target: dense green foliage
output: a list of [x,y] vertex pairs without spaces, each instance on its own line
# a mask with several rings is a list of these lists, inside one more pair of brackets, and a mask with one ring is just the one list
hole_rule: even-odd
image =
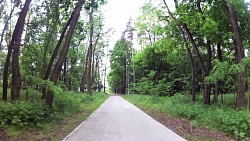
[[[34,101],[34,97],[30,98],[26,101],[20,101],[16,103],[11,102],[9,101],[5,103],[6,102],[1,102],[0,105],[0,127],[5,127],[9,126],[22,127],[26,128],[29,127],[42,127],[42,125],[46,123],[55,122],[61,119],[70,114],[73,114],[83,110],[85,108],[81,105],[95,103],[94,101],[98,100],[105,99],[109,96],[103,93],[95,93],[92,97],[86,94],[78,93],[68,91],[63,93],[59,93],[55,95],[56,99],[55,100],[54,105],[52,108],[48,108],[48,106],[41,100],[35,100],[35,103]],[[38,99],[41,97],[37,97]]]
[[[119,84],[122,79],[126,91],[129,87],[127,80],[133,88],[129,91],[140,94],[159,96],[171,96],[177,93],[182,93],[191,94],[194,103],[197,99],[197,95],[203,93],[203,101],[205,105],[217,104],[220,101],[224,101],[224,95],[227,93],[236,93],[236,97],[234,106],[239,107],[245,107],[250,104],[245,103],[247,100],[244,95],[246,90],[245,84],[249,84],[249,60],[249,32],[249,22],[250,15],[249,6],[244,0],[236,1],[228,1],[235,13],[228,13],[227,4],[225,0],[205,0],[201,1],[185,0],[179,0],[172,4],[162,1],[157,4],[149,2],[141,7],[141,13],[134,24],[131,28],[135,29],[138,36],[139,43],[139,47],[132,46],[130,53],[133,54],[128,59],[130,66],[130,73],[126,75],[127,71],[124,59],[124,54],[125,50],[122,48],[118,48],[119,40],[111,52],[111,61],[110,85],[113,91],[117,86],[113,84]],[[237,21],[241,39],[237,41],[242,43],[243,54],[237,56],[236,32],[232,26],[232,19],[235,15]],[[122,61],[123,65],[115,65]],[[128,37],[125,40],[130,41]],[[129,32],[126,28],[125,32]]]
[[[171,115],[184,118],[190,120],[193,126],[201,125],[210,128],[217,130],[223,131],[241,139],[245,138],[250,137],[250,112],[243,110],[236,110],[232,108],[225,106],[203,106],[202,102],[192,103],[190,97],[183,95],[179,93],[174,96],[170,97],[159,97],[139,95],[131,95],[128,97],[126,96],[125,98],[134,104],[140,106],[138,107],[143,107],[156,109]],[[227,95],[228,103],[230,105],[233,101],[233,95]]]

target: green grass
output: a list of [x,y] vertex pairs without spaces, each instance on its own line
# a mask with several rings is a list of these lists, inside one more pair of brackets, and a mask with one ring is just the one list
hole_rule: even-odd
[[[177,94],[176,96],[170,97],[144,96],[146,95],[130,95],[129,97],[125,96],[126,99],[132,103],[141,107],[146,107],[151,109],[155,109],[169,114],[173,116],[180,117],[187,119],[193,124],[193,126],[201,125],[208,128],[215,130],[219,130],[232,135],[240,139],[245,139],[250,137],[250,113],[245,109],[241,110],[237,110],[233,108],[226,105],[219,105],[215,106],[215,105],[206,106],[200,101],[192,104],[190,95],[185,95]],[[225,96],[226,101],[232,103],[233,96],[229,94]]]

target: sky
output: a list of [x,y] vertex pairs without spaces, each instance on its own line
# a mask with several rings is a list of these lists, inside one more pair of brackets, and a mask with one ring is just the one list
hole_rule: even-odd
[[112,35],[110,41],[110,46],[112,47],[116,41],[120,38],[123,31],[125,30],[126,26],[127,23],[130,17],[135,21],[136,17],[139,16],[140,10],[139,8],[145,3],[150,1],[148,0],[108,0],[108,2],[103,8],[104,15],[105,19],[105,26],[106,30],[109,28],[113,28],[114,33]]

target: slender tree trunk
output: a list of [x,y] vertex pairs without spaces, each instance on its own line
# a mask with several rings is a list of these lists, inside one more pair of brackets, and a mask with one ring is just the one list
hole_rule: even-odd
[[91,74],[92,72],[91,77],[92,85],[93,85],[97,84],[95,82],[95,76],[94,75],[96,71],[95,66],[95,62],[96,64],[95,59],[95,47],[94,47],[92,55],[92,62],[91,66],[92,64]]
[[[244,50],[243,46],[242,41],[240,30],[240,28],[238,24],[236,15],[234,9],[232,5],[228,0],[224,0],[226,5],[228,14],[230,21],[233,33],[234,33],[234,37],[236,48],[236,52],[237,62],[240,63],[244,57]],[[237,77],[237,92],[236,103],[236,107],[240,108],[244,106],[245,104],[245,82],[246,74],[245,70],[240,70]]]
[[[185,35],[185,33],[183,29],[177,21],[175,17],[173,15],[169,9],[169,8],[165,0],[163,0],[164,4],[165,4],[170,15],[175,21],[177,23],[177,27],[179,30],[183,38],[187,51],[188,55],[190,59],[191,71],[193,72],[191,73],[192,79],[192,101],[195,102],[196,100],[196,93],[197,89],[196,91],[197,86],[196,79],[196,73],[195,69],[194,62],[191,51],[188,45],[187,39]],[[175,2],[177,3],[176,0]],[[177,4],[176,5],[177,7]]]
[[184,24],[183,27],[184,30],[188,36],[188,37],[192,44],[192,46],[196,55],[197,56],[199,65],[202,72],[203,76],[205,76],[206,72],[203,61],[202,60],[202,59],[196,44],[191,33],[188,28],[186,24]]
[[12,7],[14,8],[12,8],[10,13],[6,21],[5,22],[4,29],[2,30],[0,44],[0,51],[4,50],[3,49],[2,45],[4,34],[9,24],[9,22],[11,18],[15,8],[15,6]]
[[[218,95],[220,94],[221,88],[221,80],[217,81],[215,89],[214,101],[213,99],[215,105],[216,104],[218,103]],[[217,53],[219,61],[222,62],[222,55],[221,44],[219,43],[217,43]],[[223,100],[223,98],[221,99]],[[223,103],[223,101],[221,102]]]
[[12,76],[12,83],[11,96],[12,100],[16,100],[19,98],[20,92],[20,79],[19,60],[19,51],[21,40],[22,35],[24,28],[25,20],[27,13],[29,9],[29,6],[32,0],[26,0],[25,4],[20,13],[13,33],[11,42],[8,48],[8,51],[4,68],[3,85],[3,100],[7,101],[7,97],[8,79],[8,71],[10,60],[11,54],[13,49],[12,68],[13,66],[12,71],[13,75]]
[[94,0],[91,0],[91,7],[89,16],[90,30],[90,35],[89,39],[90,37],[89,44],[89,51],[88,49],[89,53],[88,60],[87,77],[87,93],[90,95],[92,95],[92,82],[91,73],[92,75],[91,71],[92,57],[93,45],[92,40],[93,42],[93,32],[94,28],[93,21],[93,14],[94,10],[93,6]]
[[83,62],[83,69],[84,67],[82,77],[80,85],[80,91],[84,93],[85,91],[86,78],[86,74],[88,66],[88,59],[89,53],[89,49],[88,47],[87,53],[85,59],[85,65]]
[[[211,69],[211,61],[212,53],[210,40],[207,40],[207,48],[208,54],[207,52],[208,56],[207,63],[207,67],[205,73],[205,77],[208,76]],[[209,105],[211,101],[210,95],[211,93],[211,87],[209,82],[204,82],[204,93],[205,91],[204,96],[205,94],[204,104]]]
[[[41,68],[47,68],[47,54],[49,50],[49,48],[53,47],[56,39],[54,38],[57,37],[57,28],[58,30],[57,26],[59,21],[59,2],[58,2],[55,7],[56,11],[55,17],[57,18],[53,19],[52,20],[51,30],[50,28],[48,28],[50,31],[50,35],[44,40],[48,40],[46,41],[44,41],[44,50],[42,66],[44,66]],[[41,99],[45,99],[46,95],[47,88],[45,87],[47,86],[42,86],[42,95]],[[45,80],[47,80],[49,75],[50,74],[46,74],[48,70],[47,70],[41,74],[44,76],[40,76]],[[51,12],[48,9],[47,13]],[[63,33],[63,37],[64,35],[66,33]],[[46,21],[49,22],[49,21],[50,20]],[[51,59],[50,61],[52,61]],[[67,25],[68,27],[68,24]],[[60,48],[60,45],[59,46]],[[50,67],[51,69],[51,66]]]
[[[100,37],[100,33],[98,33],[97,38],[95,41],[94,45],[93,46],[93,51],[92,55],[93,53],[92,61],[93,59],[92,66],[92,82],[93,84],[97,84],[98,82],[96,80],[97,66],[96,65],[98,62],[98,56],[95,56],[95,54],[98,42]],[[95,59],[96,57],[96,61]]]
[[62,43],[64,37],[69,25],[70,25],[71,22],[74,14],[74,12],[73,12],[67,23],[64,28],[62,32],[58,42],[54,50],[52,55],[47,69],[46,72],[44,79],[44,80],[48,79],[51,72],[52,66],[55,59],[58,53],[60,47]]
[[[69,27],[64,44],[62,51],[56,64],[52,72],[51,77],[51,81],[55,84],[57,83],[58,77],[62,68],[63,63],[67,54],[70,44],[71,39],[78,20],[78,18],[80,14],[80,12],[85,1],[83,0],[79,0],[74,11],[74,13],[72,17],[72,21],[70,23]],[[46,96],[46,103],[50,106],[48,107],[52,107],[53,101],[53,96],[54,98],[52,91],[48,91],[47,95]]]
[[181,27],[179,25],[179,29],[182,34],[183,38],[187,51],[188,55],[190,59],[191,70],[192,74],[191,72],[192,80],[192,102],[195,102],[196,100],[196,90],[197,86],[196,83],[197,85],[196,80],[196,73],[195,69],[194,62],[191,51],[188,45],[187,38],[186,40],[185,34]]
[[[69,23],[71,23],[74,12],[73,12],[71,16],[67,22],[60,36],[59,41],[58,41],[56,46],[53,52],[49,63],[44,77],[44,80],[47,80],[48,79],[51,72],[52,66],[55,59],[58,53],[60,47],[62,43],[64,37],[69,25],[71,24]],[[42,89],[42,97],[40,98],[44,99],[46,96],[46,89],[44,86]]]

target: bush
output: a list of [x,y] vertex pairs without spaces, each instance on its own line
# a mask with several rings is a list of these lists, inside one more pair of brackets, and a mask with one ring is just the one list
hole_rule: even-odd
[[58,120],[69,114],[79,112],[82,104],[87,103],[91,101],[95,98],[97,97],[104,96],[104,94],[96,94],[92,97],[81,93],[66,92],[64,93],[55,93],[54,100],[54,104],[52,108],[51,109],[47,107],[47,106],[43,101],[39,99],[23,101],[15,102],[0,102],[0,127],[8,126],[11,125],[19,127],[39,127],[44,123],[57,121]]
[[46,116],[47,107],[41,102],[32,103],[27,101],[20,101],[22,102],[14,103],[10,102],[4,103],[0,103],[0,126],[2,127],[6,125],[12,125],[20,127],[27,126],[31,127],[38,126],[39,126]]

